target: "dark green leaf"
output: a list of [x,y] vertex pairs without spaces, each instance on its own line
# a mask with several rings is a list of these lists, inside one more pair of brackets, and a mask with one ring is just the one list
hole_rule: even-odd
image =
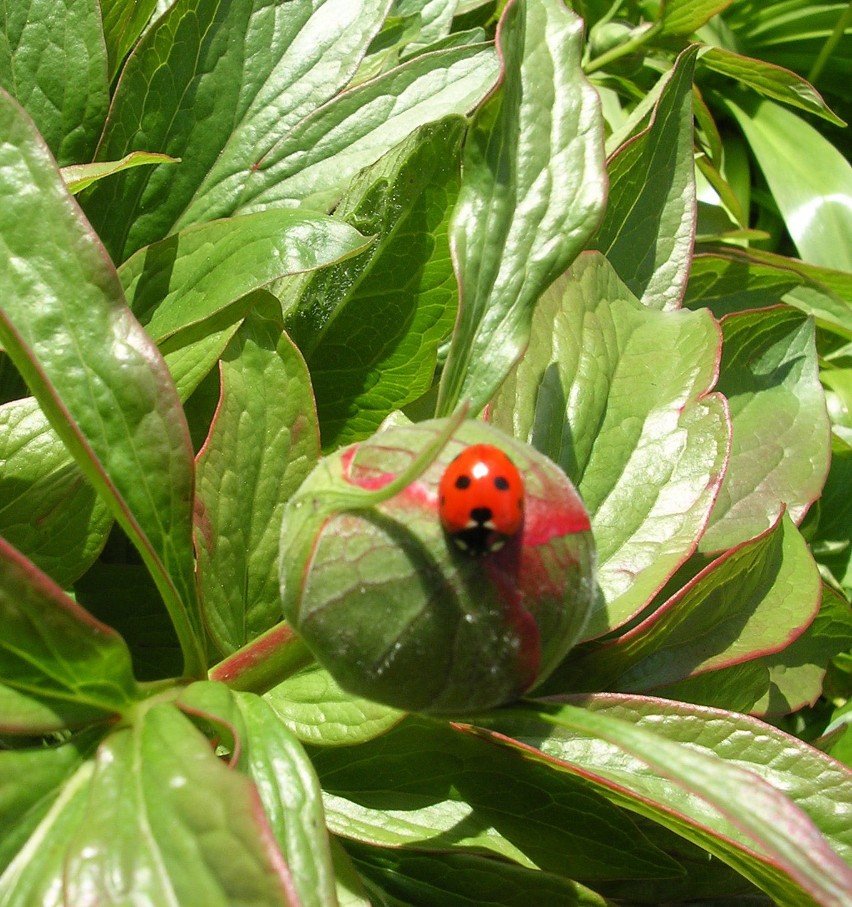
[[119,635],[93,618],[0,537],[0,623],[3,629],[0,639],[0,729],[12,733],[34,735],[115,717],[126,709],[138,695],[127,647]]
[[697,47],[693,46],[681,54],[659,97],[649,126],[624,144],[609,162],[610,190],[605,217],[592,245],[603,252],[632,292],[652,309],[673,309],[679,307],[686,287],[695,228],[695,183],[693,153],[693,122],[692,89]]
[[437,125],[422,127],[377,164],[361,173],[353,182],[334,214],[366,233],[377,236],[374,245],[356,259],[327,269],[297,286],[299,298],[287,314],[287,329],[307,359],[315,391],[323,441],[325,447],[337,447],[372,434],[388,414],[419,397],[432,383],[438,344],[450,333],[456,312],[458,292],[450,261],[446,224],[458,189],[459,149],[464,121],[454,117]]
[[49,424],[34,398],[29,397],[0,405],[0,534],[64,589],[87,570],[102,548],[113,520],[108,509],[98,496]]
[[669,35],[690,35],[697,30],[715,15],[721,12],[731,5],[732,0],[664,0],[660,20],[662,27],[662,34]]
[[[312,755],[325,792],[329,828],[346,837],[386,846],[404,846],[439,852],[452,846],[454,850],[496,855],[575,879],[648,878],[679,875],[680,866],[650,843],[623,812],[611,806],[582,781],[528,762],[515,753],[413,717],[383,736],[356,748],[325,748]],[[390,788],[387,779],[396,779]]]
[[347,845],[359,869],[386,891],[417,907],[528,907],[533,904],[537,907],[605,907],[607,901],[590,890],[559,875],[471,854],[419,854],[404,851],[361,846],[351,842]]

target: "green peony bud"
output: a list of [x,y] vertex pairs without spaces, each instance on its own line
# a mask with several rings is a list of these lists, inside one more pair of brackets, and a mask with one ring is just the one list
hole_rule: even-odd
[[[416,425],[393,427],[322,460],[287,506],[282,531],[280,571],[284,614],[322,664],[346,690],[404,710],[449,714],[476,711],[510,702],[543,681],[579,639],[594,600],[594,547],[587,513],[573,485],[558,467],[533,449],[484,424],[465,421],[431,466],[398,494],[372,507],[346,508],[347,496],[383,487],[406,469],[447,423],[443,419]],[[437,488],[447,464],[469,444],[492,444],[507,453],[522,474],[526,488],[524,521],[521,530],[498,551],[476,559],[459,550],[444,533],[438,515]]]

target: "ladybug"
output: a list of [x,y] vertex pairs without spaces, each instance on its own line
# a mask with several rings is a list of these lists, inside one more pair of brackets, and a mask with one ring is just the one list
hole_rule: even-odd
[[458,547],[470,555],[482,556],[498,550],[521,529],[524,515],[524,484],[518,469],[502,450],[488,444],[477,444],[467,448],[448,464],[439,484],[439,516],[444,529]]

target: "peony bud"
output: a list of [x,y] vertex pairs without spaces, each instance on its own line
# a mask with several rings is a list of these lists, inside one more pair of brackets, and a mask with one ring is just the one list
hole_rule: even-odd
[[[482,710],[509,702],[542,682],[579,640],[595,597],[594,550],[588,515],[573,485],[556,465],[530,447],[481,422],[464,422],[428,469],[396,495],[371,507],[346,508],[347,494],[382,488],[405,470],[447,423],[443,419],[419,424],[393,427],[325,458],[309,476],[286,508],[282,531],[280,571],[284,614],[325,668],[348,691],[404,710],[450,714]],[[498,551],[477,558],[460,551],[442,529],[438,514],[438,485],[446,467],[468,444],[491,444],[505,451],[520,471],[525,485],[524,520],[520,530]]]

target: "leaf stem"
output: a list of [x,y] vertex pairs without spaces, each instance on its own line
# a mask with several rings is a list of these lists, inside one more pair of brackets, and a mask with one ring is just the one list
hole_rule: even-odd
[[208,675],[210,680],[222,682],[234,690],[254,692],[259,695],[271,689],[314,661],[313,655],[301,638],[287,622],[281,622],[211,668]]
[[652,25],[647,29],[636,34],[629,40],[607,51],[585,65],[584,70],[587,75],[605,67],[612,62],[630,54],[643,46],[649,40],[657,35],[662,29],[662,23],[658,22]]

